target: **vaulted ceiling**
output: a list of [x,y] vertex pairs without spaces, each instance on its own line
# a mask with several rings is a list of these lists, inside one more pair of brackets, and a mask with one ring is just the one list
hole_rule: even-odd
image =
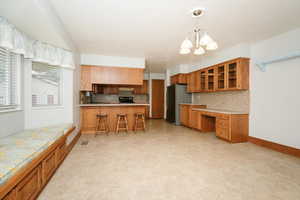
[[[219,44],[220,49],[244,42],[252,42],[270,37],[277,34],[296,28],[300,26],[300,0],[294,0],[200,0],[107,0],[49,0],[54,11],[80,52],[114,56],[145,57],[152,72],[162,72],[168,63],[183,63],[194,55],[179,55],[178,51],[182,41],[193,28],[196,22],[189,12],[192,8],[201,7],[206,9],[204,16],[200,18],[198,22]],[[37,11],[24,10],[19,16],[10,14],[6,8],[0,8],[1,15],[6,14],[21,27],[34,34],[45,34],[53,42],[62,43],[51,30],[43,29],[47,24],[43,24],[43,19]],[[28,9],[24,1],[12,0],[0,0],[10,2],[12,8],[14,3],[16,7],[22,5]],[[40,27],[32,26],[37,20]],[[44,0],[31,0],[26,2],[35,2]]]

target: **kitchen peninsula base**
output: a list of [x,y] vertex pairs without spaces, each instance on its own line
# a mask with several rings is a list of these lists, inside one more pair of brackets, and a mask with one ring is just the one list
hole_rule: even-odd
[[129,131],[133,131],[135,121],[135,117],[134,114],[137,113],[144,113],[146,117],[146,115],[148,104],[103,104],[99,105],[81,105],[81,122],[82,134],[95,134],[96,130],[97,118],[97,114],[107,114],[108,116],[108,120],[109,132],[115,132],[117,123],[117,114],[127,114]]

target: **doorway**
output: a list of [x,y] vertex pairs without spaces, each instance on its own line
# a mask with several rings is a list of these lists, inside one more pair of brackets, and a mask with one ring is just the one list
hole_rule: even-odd
[[165,88],[164,80],[160,80],[152,79],[152,95],[151,93],[152,101],[152,106],[151,104],[152,110],[152,118],[157,119],[162,119],[164,116],[164,95],[165,97],[164,86]]

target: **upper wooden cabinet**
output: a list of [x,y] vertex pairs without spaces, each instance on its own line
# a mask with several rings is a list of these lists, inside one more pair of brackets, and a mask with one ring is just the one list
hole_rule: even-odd
[[188,74],[184,74],[180,73],[181,74],[178,74],[171,76],[171,84],[187,84],[187,78]]
[[92,71],[90,66],[81,66],[81,79],[80,90],[83,91],[92,91],[91,73],[91,71]]
[[189,73],[188,78],[187,84],[188,84],[187,88],[188,92],[211,92],[222,91],[241,90],[245,90],[249,89],[249,58],[238,58],[233,60],[228,61],[209,67],[196,71]]
[[134,94],[148,94],[148,80],[143,80],[143,85],[141,86],[135,86],[134,89]]
[[198,92],[198,87],[197,82],[198,84],[197,77],[198,72],[196,71],[197,72],[192,72],[187,75],[187,91],[191,93]]
[[144,69],[139,68],[135,68],[113,67],[91,66],[89,66],[83,65],[85,66],[81,66],[81,90],[91,91],[92,89],[92,84],[99,84],[120,85],[142,85],[143,83],[144,73]]
[[113,67],[106,67],[92,66],[92,83],[99,84],[106,84],[127,85],[142,85],[143,83],[144,73],[143,75],[144,70],[139,68],[133,68]]

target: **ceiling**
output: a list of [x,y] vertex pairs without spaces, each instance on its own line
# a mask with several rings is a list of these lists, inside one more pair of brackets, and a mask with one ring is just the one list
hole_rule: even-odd
[[[199,19],[198,23],[218,42],[220,49],[244,42],[252,42],[270,37],[277,34],[296,28],[300,26],[300,0],[294,0],[271,0],[166,0],[71,0],[49,0],[56,14],[78,49],[82,53],[88,53],[114,56],[145,57],[147,65],[152,72],[162,72],[168,66],[186,62],[191,59],[202,59],[191,55],[179,55],[178,51],[182,41],[193,28],[196,22],[190,15],[189,11],[195,7],[202,7],[206,9],[205,15]],[[44,38],[62,46],[66,45],[51,28],[47,28],[42,13],[30,8],[35,3],[42,0],[30,0],[26,1],[10,0],[1,0],[0,13],[16,24],[23,30],[36,35],[37,39]],[[23,12],[10,12],[16,6]],[[10,6],[3,7],[2,1]],[[22,16],[26,16],[25,20]]]
[[63,48],[69,49],[69,45],[66,41],[57,30],[48,14],[43,7],[41,0],[28,0],[24,1],[14,0],[0,0],[0,15],[8,19],[10,23],[14,24],[18,29],[26,33],[36,40],[40,40]]

